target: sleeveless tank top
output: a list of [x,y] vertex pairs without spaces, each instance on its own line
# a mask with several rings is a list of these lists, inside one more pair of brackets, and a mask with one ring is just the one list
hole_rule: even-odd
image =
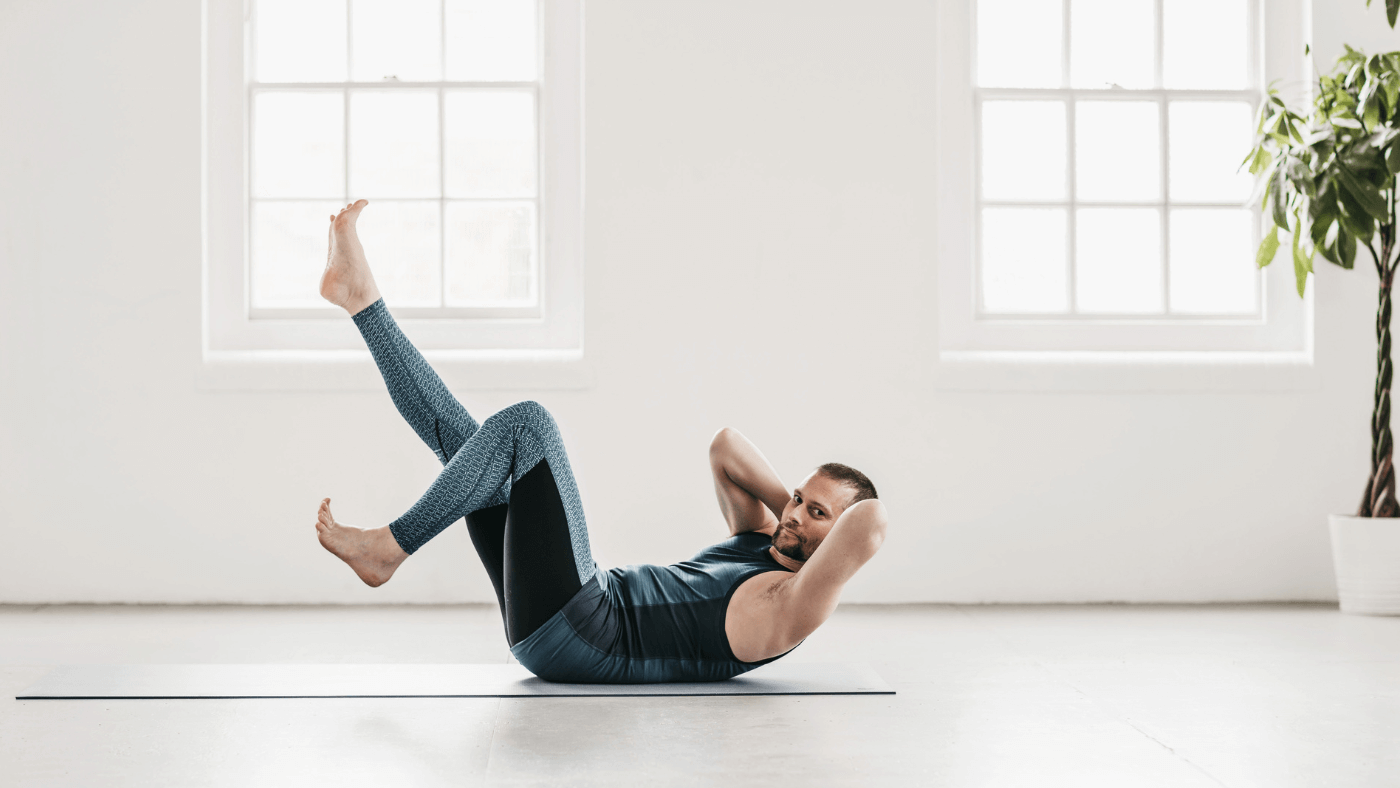
[[635,565],[599,572],[545,625],[510,650],[519,662],[542,679],[564,682],[607,683],[690,682],[723,680],[748,671],[779,657],[755,662],[741,662],[733,655],[725,630],[726,607],[741,583],[762,572],[789,571],[770,557],[771,537],[750,531],[705,549],[690,559],[669,566]]

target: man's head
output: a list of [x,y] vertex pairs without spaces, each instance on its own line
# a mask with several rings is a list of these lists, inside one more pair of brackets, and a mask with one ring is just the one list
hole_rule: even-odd
[[849,466],[838,463],[826,463],[811,472],[795,489],[787,504],[773,537],[773,548],[787,557],[803,561],[807,560],[820,544],[844,510],[862,500],[878,498],[874,485],[863,473]]

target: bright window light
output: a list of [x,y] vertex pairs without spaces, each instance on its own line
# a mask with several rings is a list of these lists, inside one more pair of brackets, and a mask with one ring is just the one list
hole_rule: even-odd
[[1260,18],[1251,0],[974,0],[973,120],[977,125],[975,240],[975,320],[1078,323],[1263,321],[1263,278],[1253,264],[1258,212],[1248,202],[1254,183],[1239,165],[1253,138],[1252,117],[1262,95],[1257,59]]
[[325,255],[328,216],[360,197],[372,202],[358,224],[382,291],[396,307],[414,308],[416,317],[485,317],[538,316],[541,302],[540,41],[538,0],[253,0],[249,105],[248,306],[266,318],[336,312],[316,294]]

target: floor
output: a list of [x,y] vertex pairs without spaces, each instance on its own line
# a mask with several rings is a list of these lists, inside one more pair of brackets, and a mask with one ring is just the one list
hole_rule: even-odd
[[13,701],[13,696],[53,664],[196,662],[499,662],[509,659],[495,607],[0,607],[0,785],[157,786],[772,785],[787,778],[814,785],[1027,786],[1260,786],[1400,786],[1400,619],[1347,616],[1319,605],[1005,607],[921,606],[846,606],[787,660],[871,662],[898,691],[896,696],[797,697],[136,701]]

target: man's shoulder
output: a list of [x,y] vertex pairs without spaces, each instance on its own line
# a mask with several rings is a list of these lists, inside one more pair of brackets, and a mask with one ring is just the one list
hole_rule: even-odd
[[756,553],[766,548],[772,544],[772,539],[769,534],[758,531],[750,531],[731,536],[706,548],[697,554],[696,558],[709,554]]

